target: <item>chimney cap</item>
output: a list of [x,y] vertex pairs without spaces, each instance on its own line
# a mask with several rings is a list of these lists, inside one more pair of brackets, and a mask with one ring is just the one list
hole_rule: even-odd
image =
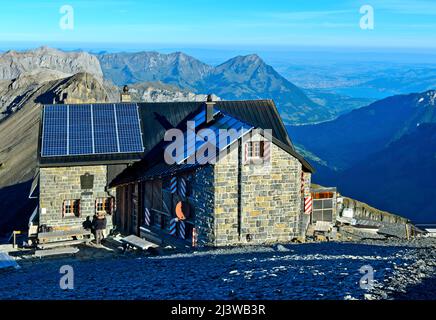
[[126,84],[123,88],[123,92],[120,94],[120,98],[121,102],[128,103],[132,102],[131,96],[129,92],[129,88]]

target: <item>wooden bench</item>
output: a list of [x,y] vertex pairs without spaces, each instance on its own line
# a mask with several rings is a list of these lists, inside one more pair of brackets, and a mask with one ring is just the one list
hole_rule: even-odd
[[78,248],[66,247],[68,248],[61,248],[46,250],[41,250],[35,251],[34,256],[37,257],[41,258],[49,256],[60,255],[68,255],[75,254],[80,251],[79,250]]
[[82,229],[73,229],[75,230],[56,231],[48,232],[44,232],[38,233],[38,240],[40,244],[49,242],[53,242],[71,239],[72,240],[79,240],[83,239],[85,241],[91,237],[91,232],[90,230]]
[[42,250],[46,249],[50,249],[54,248],[63,247],[72,246],[84,243],[85,242],[90,240],[82,239],[80,240],[72,240],[64,241],[52,242],[40,244],[37,245],[37,248]]
[[147,250],[151,248],[154,249],[160,247],[156,244],[141,238],[134,235],[130,235],[126,237],[119,240],[123,243],[123,252],[130,248],[135,248],[141,250]]

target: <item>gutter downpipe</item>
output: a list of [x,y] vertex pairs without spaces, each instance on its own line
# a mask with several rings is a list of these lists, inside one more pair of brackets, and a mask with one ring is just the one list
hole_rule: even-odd
[[237,175],[238,183],[238,206],[237,210],[238,214],[238,222],[237,220],[238,234],[239,242],[241,242],[242,224],[242,145],[242,138],[238,140],[238,177]]

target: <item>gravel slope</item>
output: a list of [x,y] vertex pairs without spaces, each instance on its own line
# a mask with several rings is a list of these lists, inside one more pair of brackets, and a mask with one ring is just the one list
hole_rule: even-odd
[[[193,253],[173,254],[153,257],[135,254],[90,260],[82,260],[75,258],[54,259],[21,263],[22,267],[19,271],[0,272],[0,299],[6,299],[341,299],[389,299],[396,292],[394,279],[399,276],[400,268],[405,268],[400,275],[406,277],[410,272],[414,272],[413,266],[421,260],[426,259],[434,264],[435,258],[434,249],[423,249],[413,247],[354,244],[323,243],[317,244],[290,245],[275,247],[242,248],[210,250]],[[369,292],[360,288],[359,283],[362,276],[359,270],[364,264],[374,267],[376,284],[384,285]],[[59,288],[60,267],[67,264],[73,266],[75,275],[74,290],[64,291]],[[429,268],[419,271],[425,276],[417,278],[420,282],[434,272]],[[391,291],[381,290],[387,286],[394,286]]]

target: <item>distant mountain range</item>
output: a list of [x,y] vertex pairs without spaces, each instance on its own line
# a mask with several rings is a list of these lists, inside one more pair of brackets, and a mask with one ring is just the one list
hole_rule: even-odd
[[163,54],[155,52],[141,52],[137,53],[106,53],[97,55],[105,78],[119,85],[148,81],[154,82],[158,81],[176,86],[184,90],[188,90],[198,94],[213,93],[225,100],[256,99],[274,99],[285,121],[289,123],[303,123],[323,121],[335,117],[335,112],[314,102],[300,89],[276,72],[272,67],[268,65],[257,55],[237,56],[215,67],[205,64],[198,60],[181,52],[169,54]]
[[183,89],[194,90],[198,87],[199,82],[209,74],[213,67],[209,66],[194,58],[179,52],[168,54],[164,54],[156,52],[140,52],[136,53],[107,53],[97,55],[105,78],[112,81],[115,84],[121,86],[125,84],[131,84],[141,82],[153,82],[160,81],[167,84],[171,84]]
[[[175,96],[192,96],[212,93],[225,100],[244,99],[274,99],[285,122],[289,124],[297,124],[319,122],[335,118],[342,110],[327,107],[322,103],[318,104],[306,95],[303,91],[283,77],[257,55],[237,56],[217,66],[211,66],[181,52],[166,54],[154,52],[120,53],[103,53],[95,55],[84,52],[66,52],[46,47],[22,52],[14,51],[9,51],[0,55],[0,80],[14,81],[24,76],[45,74],[41,80],[69,77],[78,72],[85,72],[91,74],[108,88],[127,84],[136,85],[145,83],[153,88],[158,87],[162,84],[171,86],[171,91],[176,92]],[[0,109],[2,109],[2,101],[0,101]],[[7,103],[3,101],[3,108]]]
[[96,57],[86,52],[65,52],[47,47],[41,47],[34,50],[24,51],[10,51],[0,54],[0,80],[6,80],[15,79],[25,74],[37,74],[43,71],[51,70],[64,75],[64,77],[72,75],[79,72],[86,72],[94,75],[97,80],[102,81],[103,74],[98,61]]
[[[94,56],[85,52],[66,52],[46,47],[42,47],[37,49],[28,51],[9,51],[0,55],[0,121],[11,115],[25,106],[29,99],[48,82],[71,77],[79,73],[85,73],[92,77],[104,87],[105,93],[110,101],[118,101],[120,89],[109,80],[104,79],[99,60]],[[177,86],[157,81],[135,83],[131,85],[132,98],[136,101],[144,101],[159,102],[172,100],[189,101],[189,100],[202,101],[206,99],[206,94],[197,94],[181,89]],[[84,100],[88,95],[91,102],[96,96],[96,92],[90,92],[94,88],[90,87],[80,94]]]
[[355,110],[332,121],[314,125],[300,126],[289,126],[288,130],[295,143],[311,157],[318,170],[314,177],[315,181],[322,184],[336,185],[344,194],[363,200],[378,208],[400,214],[422,222],[436,219],[436,180],[429,178],[436,173],[436,91],[429,91],[421,94],[398,95],[378,101],[368,106]]

